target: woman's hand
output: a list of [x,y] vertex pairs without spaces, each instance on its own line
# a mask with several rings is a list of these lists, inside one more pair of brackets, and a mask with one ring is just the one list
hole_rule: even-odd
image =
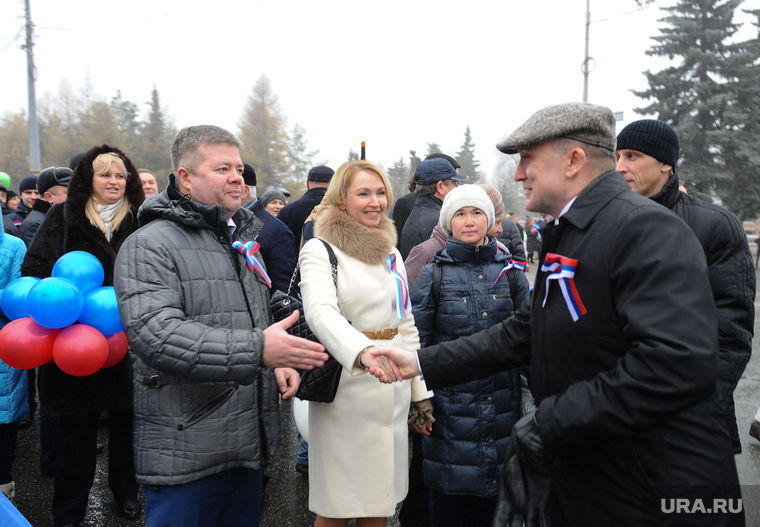
[[371,346],[363,350],[358,360],[363,368],[368,372],[376,376],[382,383],[391,383],[401,379],[401,372],[397,365],[386,356],[376,356],[371,354],[371,350],[376,348],[376,346]]
[[300,385],[300,376],[297,371],[291,368],[274,368],[274,374],[282,399],[288,399],[293,397],[297,391]]

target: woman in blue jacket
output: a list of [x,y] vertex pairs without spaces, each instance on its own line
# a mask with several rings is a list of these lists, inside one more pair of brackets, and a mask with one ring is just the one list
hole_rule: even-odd
[[[485,190],[476,185],[463,185],[452,190],[444,199],[439,224],[448,236],[446,247],[435,255],[433,262],[422,269],[411,291],[413,313],[423,347],[479,332],[510,317],[528,295],[529,285],[524,272],[514,267],[508,249],[487,234],[494,225],[494,208]],[[486,378],[435,391],[434,404],[435,421],[430,436],[423,438],[423,470],[425,483],[430,489],[430,526],[490,526],[495,510],[501,468],[513,424],[520,418],[521,398],[520,371],[515,369]]]
[[[27,383],[27,372],[9,366],[0,360],[0,491],[12,501],[14,497],[15,486],[11,474],[11,469],[15,428],[14,422],[28,412]],[[12,236],[0,231],[0,297],[5,287],[14,280],[21,277],[20,269],[26,250],[24,242],[19,238]],[[0,311],[0,328],[4,327],[9,321],[5,314]]]

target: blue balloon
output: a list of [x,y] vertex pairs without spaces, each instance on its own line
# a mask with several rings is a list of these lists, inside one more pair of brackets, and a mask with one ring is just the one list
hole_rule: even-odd
[[21,277],[13,281],[4,288],[0,302],[3,311],[7,317],[11,320],[28,317],[29,313],[27,301],[29,290],[41,280],[36,277]]
[[73,324],[79,317],[82,311],[84,303],[84,296],[75,283],[65,278],[57,277],[50,277],[42,280],[31,288],[27,298],[27,302],[31,318],[40,325],[47,328],[62,328]]
[[78,319],[79,322],[93,327],[105,335],[111,335],[117,333],[123,332],[124,328],[120,318],[116,294],[113,286],[105,286],[94,290],[86,294],[84,298],[84,306],[81,314]]
[[56,262],[52,270],[51,276],[64,278],[70,280],[79,288],[83,295],[97,288],[103,286],[104,278],[104,270],[100,261],[92,254],[82,251],[72,251],[61,256]]

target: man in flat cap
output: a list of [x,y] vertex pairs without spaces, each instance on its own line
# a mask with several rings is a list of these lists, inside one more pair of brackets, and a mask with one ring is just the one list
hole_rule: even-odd
[[[680,142],[676,131],[664,121],[644,119],[630,123],[618,134],[616,151],[618,172],[623,176],[634,191],[670,209],[685,221],[697,237],[706,257],[710,282],[718,319],[718,340],[719,358],[717,395],[723,407],[723,416],[732,435],[735,455],[742,451],[736,420],[733,393],[751,355],[755,316],[754,303],[756,287],[756,276],[752,269],[753,259],[746,235],[738,218],[730,211],[679,190],[679,179],[676,169],[680,153]],[[760,421],[750,432],[760,441]]]
[[688,520],[688,525],[745,525],[731,440],[715,392],[717,376],[717,321],[703,251],[688,226],[665,208],[634,192],[615,169],[615,118],[609,109],[585,103],[568,103],[542,109],[497,146],[504,153],[521,155],[514,179],[522,184],[527,196],[526,209],[555,217],[547,226],[533,295],[511,319],[477,334],[413,352],[392,348],[377,351],[393,358],[405,378],[422,372],[430,389],[453,385],[531,362],[537,411],[520,419],[513,428],[494,525],[538,525],[539,518],[554,526],[671,525]]

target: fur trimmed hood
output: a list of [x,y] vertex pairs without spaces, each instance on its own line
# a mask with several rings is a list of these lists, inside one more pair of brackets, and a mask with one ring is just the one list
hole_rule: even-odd
[[315,235],[341,250],[350,256],[370,265],[376,265],[384,263],[396,245],[397,236],[393,222],[387,216],[383,217],[377,228],[368,227],[362,224],[345,212],[332,205],[322,203],[316,211],[317,215],[315,222]]
[[93,162],[98,155],[111,152],[117,154],[122,160],[128,173],[125,191],[125,196],[135,213],[145,199],[138,173],[136,168],[126,155],[120,149],[103,144],[90,149],[76,166],[68,188],[68,196],[64,206],[64,217],[67,224],[85,224],[90,223],[85,214],[85,206],[93,191],[92,181],[94,176]]

